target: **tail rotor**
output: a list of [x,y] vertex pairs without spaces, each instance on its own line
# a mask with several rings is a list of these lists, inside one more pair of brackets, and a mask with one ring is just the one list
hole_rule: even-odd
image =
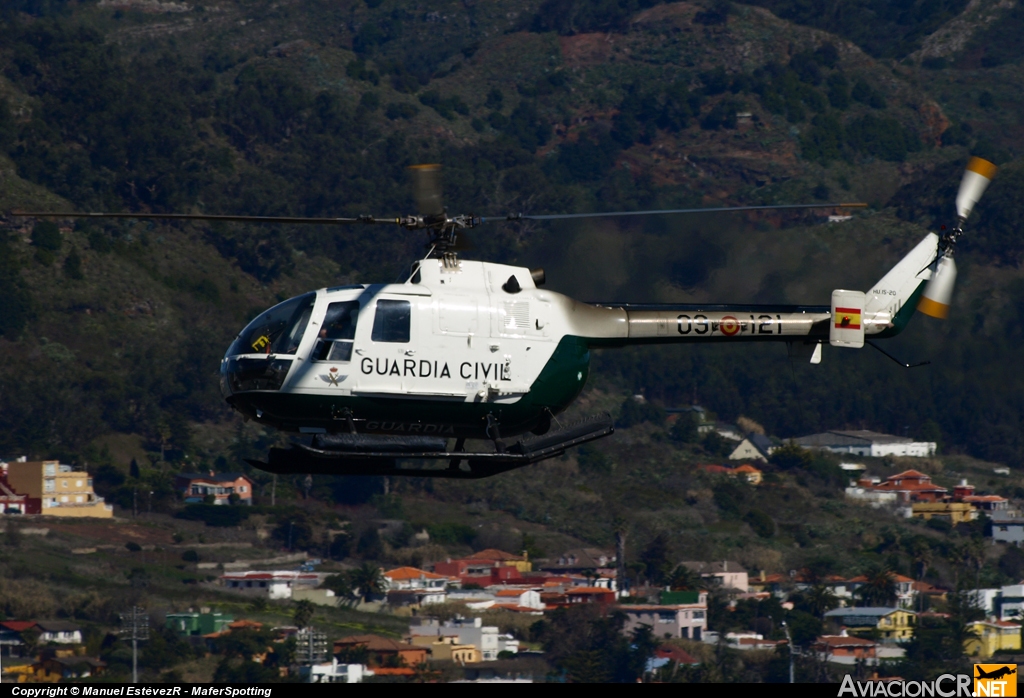
[[978,157],[971,157],[963,176],[956,200],[957,224],[953,230],[947,232],[940,238],[936,257],[932,265],[932,276],[928,283],[918,306],[918,310],[929,316],[941,319],[947,318],[957,275],[956,265],[953,257],[957,241],[963,234],[963,225],[995,175],[997,168],[993,163]]

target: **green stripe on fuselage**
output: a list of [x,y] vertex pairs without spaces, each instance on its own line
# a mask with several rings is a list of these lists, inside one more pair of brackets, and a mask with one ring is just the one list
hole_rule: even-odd
[[480,438],[486,438],[487,415],[492,414],[498,420],[503,438],[532,430],[568,407],[582,391],[589,374],[590,352],[586,339],[565,335],[527,394],[514,403],[469,402],[459,399],[314,395],[271,391],[254,391],[232,395],[227,401],[254,421],[286,431],[296,432],[301,428],[324,429],[330,433],[349,432],[346,414],[350,414],[359,432]]

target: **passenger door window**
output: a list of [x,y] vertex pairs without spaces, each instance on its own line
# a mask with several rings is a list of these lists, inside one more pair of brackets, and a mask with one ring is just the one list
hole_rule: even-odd
[[411,301],[382,299],[377,301],[371,340],[375,342],[400,343],[408,343],[410,339],[411,313]]
[[347,362],[351,360],[359,309],[359,301],[334,302],[329,305],[319,332],[319,338],[313,353],[313,360],[318,361]]

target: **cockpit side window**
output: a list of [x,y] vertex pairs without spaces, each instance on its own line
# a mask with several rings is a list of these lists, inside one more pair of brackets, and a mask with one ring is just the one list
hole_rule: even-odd
[[329,305],[319,333],[319,340],[315,346],[312,358],[317,361],[326,361],[345,362],[350,361],[359,311],[359,301],[347,301],[333,303]]
[[286,301],[264,312],[249,324],[239,335],[228,351],[229,356],[247,354],[294,354],[297,350],[308,324],[316,297],[316,293],[310,293]]
[[377,301],[373,327],[371,337],[373,342],[406,343],[410,341],[411,301],[382,299]]

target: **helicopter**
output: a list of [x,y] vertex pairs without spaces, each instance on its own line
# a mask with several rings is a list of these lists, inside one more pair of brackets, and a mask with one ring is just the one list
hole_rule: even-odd
[[558,456],[573,447],[608,436],[615,430],[611,415],[601,414],[567,424],[557,420],[585,388],[593,348],[652,344],[754,342],[786,343],[791,358],[821,363],[823,344],[845,348],[873,347],[908,369],[925,364],[904,364],[873,342],[900,334],[916,310],[937,318],[946,318],[957,272],[953,257],[966,220],[997,171],[992,163],[974,156],[967,165],[956,200],[957,224],[940,236],[930,232],[868,291],[834,289],[829,305],[584,303],[545,288],[544,270],[458,258],[458,234],[488,222],[762,210],[866,207],[866,203],[810,204],[482,217],[448,214],[443,205],[437,164],[410,167],[419,214],[401,217],[309,218],[192,214],[12,212],[17,216],[197,220],[336,225],[392,225],[428,233],[428,250],[403,283],[351,284],[319,289],[291,298],[261,313],[239,333],[220,363],[220,388],[228,404],[248,420],[296,436],[288,448],[272,447],[266,461],[249,461],[254,467],[274,473],[482,478]]

